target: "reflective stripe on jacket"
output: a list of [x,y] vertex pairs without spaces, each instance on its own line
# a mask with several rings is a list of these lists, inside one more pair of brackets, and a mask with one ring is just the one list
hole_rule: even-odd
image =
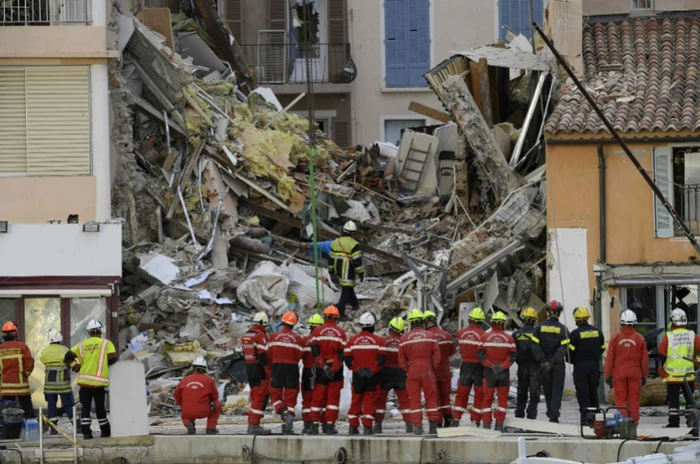
[[108,355],[116,353],[116,349],[111,341],[93,336],[74,346],[71,350],[77,357],[80,367],[80,371],[78,377],[78,384],[82,386],[93,387],[105,387],[109,385],[109,376]]
[[330,255],[333,260],[332,270],[337,276],[341,286],[355,286],[355,275],[364,273],[361,253],[358,242],[351,237],[346,236],[342,236],[332,241]]
[[385,353],[384,342],[382,338],[372,333],[363,330],[348,341],[344,350],[344,358],[352,358],[351,370],[354,372],[361,368],[367,368],[376,373],[380,372],[381,367],[378,362],[378,356]]
[[72,391],[71,384],[71,372],[70,368],[64,361],[66,353],[69,351],[67,347],[57,343],[53,343],[44,349],[41,354],[39,360],[45,367],[44,393],[53,394],[69,393]]
[[666,342],[666,360],[663,365],[663,369],[669,375],[663,379],[668,383],[681,383],[686,373],[694,374],[688,377],[689,382],[693,380],[695,371],[693,359],[695,355],[695,333],[685,328],[675,328],[665,334]]
[[475,363],[480,363],[478,352],[481,337],[484,333],[479,324],[475,323],[462,329],[457,334],[457,340],[459,344],[459,348],[462,362]]
[[337,372],[342,369],[342,353],[345,348],[347,339],[345,331],[332,320],[328,320],[322,325],[314,329],[311,335],[312,339],[312,354],[315,346],[317,356],[315,356],[316,365],[322,367],[326,365],[331,365],[332,372]]
[[391,332],[388,336],[383,337],[384,348],[386,355],[386,359],[383,367],[388,368],[400,368],[399,359],[399,346],[401,338],[398,334]]
[[441,355],[441,359],[439,364],[435,371],[436,379],[442,381],[451,379],[450,359],[456,352],[456,348],[452,337],[448,332],[443,330],[436,326],[428,329],[435,337],[439,347]]
[[302,357],[304,346],[304,339],[299,335],[294,332],[287,326],[283,326],[282,330],[271,334],[267,344],[267,354],[270,364],[290,364],[297,365]]
[[28,378],[34,367],[34,360],[27,345],[16,340],[11,340],[0,344],[0,373],[1,377],[0,388],[0,395],[5,396],[21,396],[30,394],[29,383]]
[[479,347],[479,352],[482,363],[485,367],[490,368],[498,364],[506,371],[512,365],[515,358],[516,352],[515,342],[510,334],[506,333],[499,326],[495,326],[486,332],[481,336],[481,343]]
[[439,365],[440,361],[440,353],[439,346],[433,334],[419,327],[412,329],[401,337],[399,348],[399,361],[402,368],[409,373],[415,369],[423,369],[427,367],[432,367],[433,369]]

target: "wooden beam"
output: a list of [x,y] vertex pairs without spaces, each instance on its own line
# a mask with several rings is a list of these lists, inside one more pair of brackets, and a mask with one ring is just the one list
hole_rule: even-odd
[[481,93],[480,76],[479,72],[478,63],[474,61],[470,60],[469,63],[470,69],[471,85],[469,89],[480,111],[482,111],[482,100]]
[[[132,102],[136,110],[149,117],[157,120],[164,124],[166,123],[162,113],[154,107],[149,102],[142,98],[131,93]],[[185,131],[182,127],[172,120],[168,118],[168,124],[170,128],[174,130],[177,135],[183,138],[187,136]]]
[[480,58],[478,63],[479,77],[481,90],[480,90],[482,103],[481,108],[484,119],[489,128],[493,127],[494,121],[492,111],[492,105],[488,67],[487,60],[486,58]]
[[416,113],[430,118],[443,123],[447,123],[451,121],[450,115],[441,111],[427,106],[414,101],[411,101],[408,107],[408,110]]

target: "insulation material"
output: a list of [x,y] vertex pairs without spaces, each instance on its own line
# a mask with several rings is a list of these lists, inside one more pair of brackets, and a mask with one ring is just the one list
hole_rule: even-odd
[[[286,268],[286,274],[289,280],[289,284],[288,293],[296,295],[299,305],[303,308],[313,308],[316,304],[316,281],[313,267],[291,264]],[[332,286],[330,275],[327,269],[320,269],[320,274],[319,278],[324,282],[329,283],[322,283],[320,290],[323,301],[323,306],[334,304],[339,300],[340,292]]]
[[271,262],[267,261],[260,263],[256,268],[238,288],[236,293],[239,300],[244,304],[248,306],[252,306],[261,311],[269,312],[269,314],[276,313],[281,309],[287,306],[286,297],[289,281],[281,269]]

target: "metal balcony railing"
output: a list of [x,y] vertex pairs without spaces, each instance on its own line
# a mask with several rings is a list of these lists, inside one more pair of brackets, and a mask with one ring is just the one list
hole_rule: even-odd
[[0,0],[0,26],[12,26],[35,25],[43,26],[56,25],[90,25],[91,21],[91,0]]
[[680,190],[680,204],[678,209],[679,213],[694,235],[700,235],[700,184],[687,184],[683,186],[676,186],[677,192]]
[[[306,51],[304,45],[284,43],[272,44],[239,45],[243,52],[249,67],[255,70],[257,81],[261,84],[303,84],[307,82]],[[349,44],[317,44],[311,46],[310,76],[314,83],[350,83],[355,79],[357,71],[351,57]]]

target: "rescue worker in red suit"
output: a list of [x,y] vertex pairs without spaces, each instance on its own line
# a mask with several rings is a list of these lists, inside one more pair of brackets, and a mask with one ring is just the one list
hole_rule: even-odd
[[452,390],[451,383],[452,376],[450,368],[450,359],[456,352],[456,348],[451,335],[446,331],[437,326],[437,318],[435,313],[431,311],[427,311],[423,314],[427,330],[433,334],[437,341],[441,355],[439,366],[435,370],[436,382],[438,393],[438,408],[444,420],[444,427],[450,427],[452,422],[451,393]]
[[263,428],[260,424],[261,420],[264,415],[264,408],[265,400],[269,393],[270,366],[267,355],[267,332],[268,318],[266,314],[258,311],[253,318],[253,324],[242,339],[246,368],[250,390],[250,398],[251,404],[248,419],[248,434],[267,435],[271,433],[270,429]]
[[0,346],[0,373],[1,377],[0,388],[0,394],[4,400],[12,400],[16,399],[23,410],[25,419],[35,417],[30,390],[29,377],[33,371],[35,365],[35,361],[28,346],[24,343],[17,340],[17,325],[11,321],[6,321],[2,328],[2,335],[4,340]]
[[[686,409],[695,403],[692,398],[689,398],[685,388],[682,387],[684,378],[689,382],[690,392],[694,392],[695,367],[700,351],[700,337],[691,330],[687,329],[688,320],[685,312],[679,308],[675,308],[671,314],[671,326],[669,330],[664,336],[658,348],[658,352],[662,365],[659,369],[659,375],[666,385],[669,410],[669,417],[668,428],[678,428],[680,424],[680,395],[682,391],[686,401]],[[698,424],[692,424],[693,429]]]
[[[311,333],[304,340],[304,345],[302,359],[303,364],[301,384],[302,400],[302,417],[304,425],[301,433],[306,435],[312,423],[311,416],[311,407],[313,392],[315,372],[315,362],[312,354],[311,345]],[[308,325],[311,331],[315,328],[323,324],[323,319],[321,315],[317,314],[313,314],[308,321]],[[323,423],[323,418],[321,417]]]
[[204,357],[199,357],[193,363],[194,373],[182,379],[174,393],[174,398],[177,404],[182,408],[181,417],[189,435],[196,434],[195,420],[206,418],[207,422],[206,435],[218,434],[217,424],[221,413],[222,407],[215,381],[207,375],[207,364]]
[[[460,374],[457,394],[455,399],[454,416],[452,423],[452,427],[458,427],[463,414],[469,410],[471,421],[474,425],[479,427],[482,419],[481,405],[483,401],[483,372],[484,368],[478,356],[478,352],[481,341],[481,337],[484,333],[482,326],[485,319],[485,314],[481,308],[477,307],[471,310],[468,316],[469,326],[462,329],[456,334],[459,345],[461,360]],[[474,404],[468,407],[470,392],[474,388]]]
[[376,404],[374,433],[382,433],[382,423],[385,417],[387,401],[389,391],[393,389],[398,399],[399,408],[406,426],[406,433],[413,433],[413,423],[411,422],[410,407],[410,402],[406,386],[407,373],[400,366],[398,357],[400,340],[405,328],[405,321],[398,317],[391,320],[389,324],[389,335],[383,338],[386,359],[381,370]]
[[410,412],[414,426],[414,435],[423,435],[422,416],[421,390],[423,391],[428,417],[430,434],[437,434],[437,425],[442,419],[438,408],[438,396],[434,371],[440,362],[440,350],[434,335],[423,329],[423,313],[418,309],[413,309],[408,315],[408,320],[411,325],[411,329],[401,337],[399,348],[399,362],[402,368],[408,373],[407,384],[411,407]]
[[[606,384],[614,389],[615,405],[619,407],[628,407],[633,420],[638,424],[640,415],[641,387],[648,377],[649,371],[648,353],[644,337],[636,331],[635,326],[637,322],[636,314],[628,309],[620,315],[621,330],[612,336],[609,343],[604,368],[604,376]],[[628,416],[627,410],[622,410],[621,414]]]
[[319,423],[323,409],[325,408],[325,416],[322,425],[322,432],[327,435],[334,435],[338,433],[335,424],[338,418],[339,410],[340,395],[344,382],[342,358],[347,339],[345,331],[336,324],[340,314],[337,308],[332,305],[323,310],[324,324],[314,329],[311,336],[312,351],[317,367],[311,409],[312,424],[307,434],[312,435],[319,435]]
[[282,330],[271,333],[267,347],[267,353],[271,368],[270,392],[272,404],[275,413],[279,414],[284,422],[282,429],[282,434],[293,435],[294,409],[296,405],[299,391],[299,362],[302,358],[304,339],[292,330],[298,321],[296,313],[289,311],[281,317]]
[[360,316],[359,321],[361,331],[347,342],[344,352],[344,362],[353,373],[352,378],[352,399],[350,408],[348,412],[349,435],[359,435],[360,416],[363,427],[363,435],[374,435],[373,425],[376,403],[376,394],[379,378],[379,373],[386,359],[383,339],[374,333],[376,318],[371,313],[367,312]]
[[500,311],[494,314],[491,319],[491,329],[482,335],[478,354],[485,368],[484,373],[485,381],[484,396],[482,405],[483,421],[483,428],[490,429],[492,420],[492,405],[494,393],[497,393],[497,406],[493,416],[496,422],[494,430],[502,432],[507,411],[508,395],[510,386],[509,369],[515,360],[516,352],[515,342],[511,335],[503,331],[508,318]]

